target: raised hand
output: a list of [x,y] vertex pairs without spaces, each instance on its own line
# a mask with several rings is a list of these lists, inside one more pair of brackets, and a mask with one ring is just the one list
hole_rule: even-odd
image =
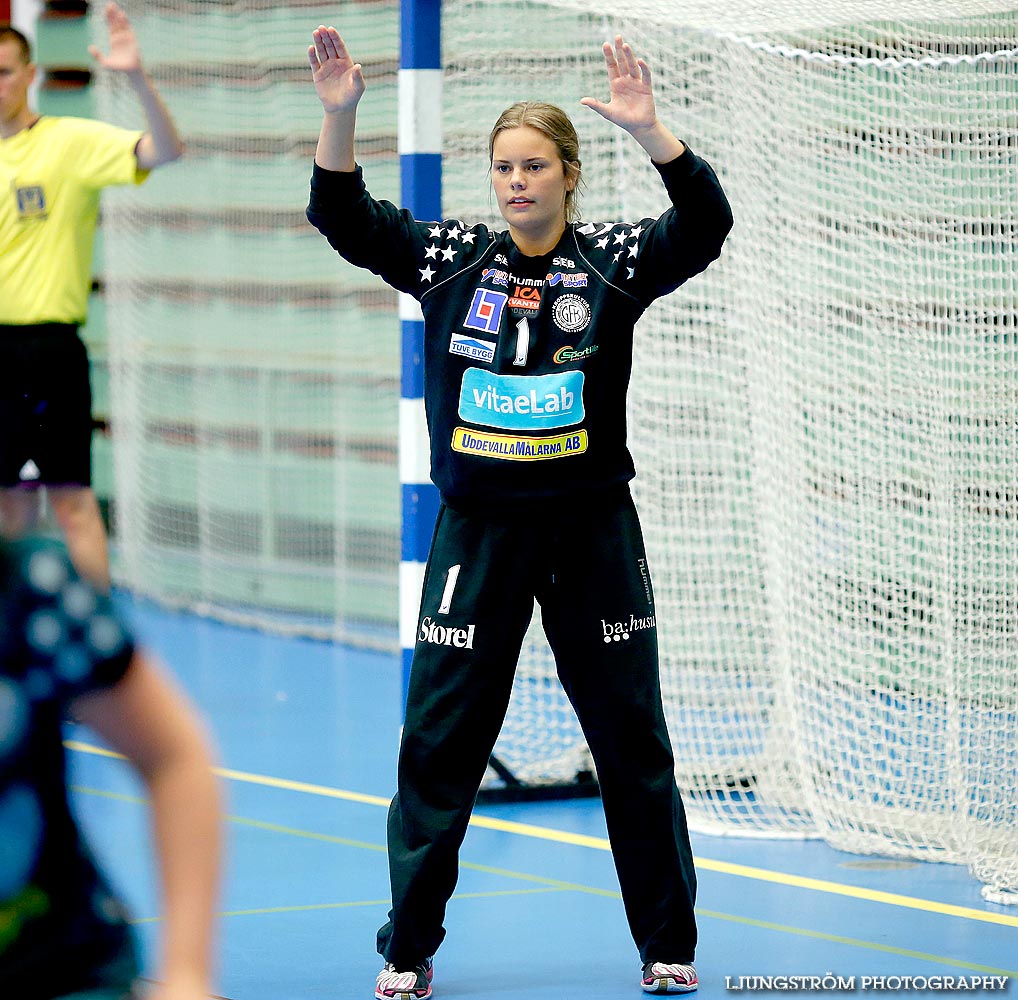
[[580,103],[594,110],[606,119],[633,134],[650,129],[658,122],[652,88],[651,72],[646,62],[635,57],[629,44],[624,42],[621,35],[615,35],[614,45],[606,41],[602,47],[608,75],[610,99],[606,104],[594,98],[584,97]]
[[313,43],[308,49],[308,56],[316,91],[326,113],[354,110],[366,88],[361,65],[353,62],[341,37],[334,27],[319,26],[313,33]]
[[115,2],[109,2],[103,12],[107,25],[109,36],[109,54],[104,54],[96,45],[89,46],[89,51],[99,64],[106,69],[118,72],[137,73],[142,69],[140,50],[134,31],[124,11]]

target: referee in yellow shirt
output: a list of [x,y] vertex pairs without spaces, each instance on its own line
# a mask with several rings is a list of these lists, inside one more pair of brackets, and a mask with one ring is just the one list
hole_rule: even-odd
[[105,186],[142,183],[152,169],[179,158],[184,148],[171,116],[144,71],[136,36],[124,12],[113,2],[104,11],[109,33],[109,53],[89,50],[104,69],[124,73],[142,105],[148,127],[144,133],[80,118],[41,116],[29,107],[28,92],[36,73],[27,39],[16,28],[0,26],[0,527],[9,538],[31,531],[39,513],[38,487],[43,485],[77,570],[103,590],[110,587],[107,539],[98,503],[91,485],[91,394],[87,353],[77,329],[85,321],[100,193]]

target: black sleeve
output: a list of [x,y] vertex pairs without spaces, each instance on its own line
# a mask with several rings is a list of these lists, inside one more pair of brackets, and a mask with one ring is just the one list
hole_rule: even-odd
[[353,172],[338,172],[326,170],[314,164],[307,218],[326,238],[331,246],[350,263],[370,270],[396,289],[419,297],[422,292],[419,261],[423,254],[428,224],[415,220],[409,211],[399,209],[389,202],[376,200],[366,190],[360,166]]
[[639,296],[648,301],[670,292],[690,278],[703,271],[720,256],[723,245],[733,225],[733,216],[728,200],[715,172],[709,163],[687,147],[683,154],[666,164],[654,164],[661,177],[672,205],[660,218],[649,223],[639,245],[639,256],[643,266],[635,269]]

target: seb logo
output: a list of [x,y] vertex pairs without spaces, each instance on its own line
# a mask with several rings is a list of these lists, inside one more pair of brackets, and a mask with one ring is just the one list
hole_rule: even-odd
[[473,639],[476,626],[472,624],[464,628],[438,625],[429,617],[425,617],[421,623],[418,635],[418,640],[429,644],[473,649]]
[[603,640],[606,644],[628,640],[634,632],[645,629],[654,628],[656,624],[656,619],[654,615],[643,617],[638,617],[631,615],[629,621],[619,622],[609,622],[602,619],[601,621]]
[[471,367],[463,374],[458,412],[461,419],[472,423],[507,429],[528,430],[560,427],[580,423],[584,418],[583,392],[584,374],[580,370],[537,376],[498,375],[489,371]]

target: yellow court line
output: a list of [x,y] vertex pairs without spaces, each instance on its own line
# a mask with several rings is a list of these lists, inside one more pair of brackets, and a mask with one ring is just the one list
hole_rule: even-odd
[[702,909],[698,906],[695,911],[699,917],[708,917],[762,929],[866,949],[902,957],[912,958],[966,970],[1010,977],[1018,977],[1018,970],[1001,969],[961,960],[951,956],[944,956],[901,948],[896,946],[838,935],[730,914]]
[[[695,864],[699,869],[750,879],[949,916],[1018,928],[1018,917],[903,895],[700,857],[694,857]],[[216,767],[215,773],[224,778],[251,784],[388,808],[390,799],[309,783]],[[498,819],[474,814],[469,825],[486,829],[604,851],[611,851],[607,838],[595,837],[539,826]],[[77,741],[65,741],[70,750],[124,760],[122,755],[106,749]]]
[[1018,916],[1007,915],[892,893],[869,889],[818,879],[771,871],[727,862],[696,859],[698,867],[726,874],[801,888],[907,908],[1012,927],[1018,927]]
[[[217,912],[216,917],[220,919],[248,916],[263,916],[300,913],[310,913],[334,910],[368,907],[387,907],[391,905],[391,899],[363,900],[333,903],[308,904],[254,908]],[[474,899],[542,894],[563,891],[556,888],[532,888],[528,889],[502,890],[488,892],[456,893],[453,898],[458,899]],[[131,923],[139,925],[163,922],[163,916],[132,919]]]
[[[905,957],[915,958],[943,965],[991,974],[1018,978],[1018,970],[1001,969],[960,960],[953,956],[943,956],[802,928],[696,907],[696,913],[701,916],[790,935],[818,939]],[[622,900],[620,892],[560,881],[543,876],[461,861],[462,868],[534,883],[541,888],[505,890],[453,894],[456,899],[480,898],[564,891],[572,891]],[[280,825],[238,816],[226,816],[228,822],[292,836],[385,852],[385,846]],[[388,899],[349,901],[340,903],[312,904],[256,908],[218,913],[217,917],[251,916],[387,905]],[[97,789],[75,786],[75,792],[144,805],[146,800],[137,796]],[[138,924],[159,922],[163,917],[148,917],[134,920]]]
[[[555,892],[577,892],[620,900],[622,896],[618,890],[608,890],[530,873],[525,873],[462,860],[459,866],[464,869],[538,884],[533,889],[493,890],[470,893],[457,892],[454,898],[459,899]],[[234,824],[311,840],[385,853],[387,849],[386,845],[344,838],[335,835],[305,830],[236,815],[225,815],[225,820]],[[330,904],[317,904],[302,906],[226,912],[217,914],[222,917],[241,915],[388,904],[390,900],[371,900]],[[147,799],[135,795],[76,785],[72,785],[73,792],[139,805],[146,805]],[[139,923],[159,921],[159,916],[135,921]],[[117,756],[104,751],[103,756]]]

